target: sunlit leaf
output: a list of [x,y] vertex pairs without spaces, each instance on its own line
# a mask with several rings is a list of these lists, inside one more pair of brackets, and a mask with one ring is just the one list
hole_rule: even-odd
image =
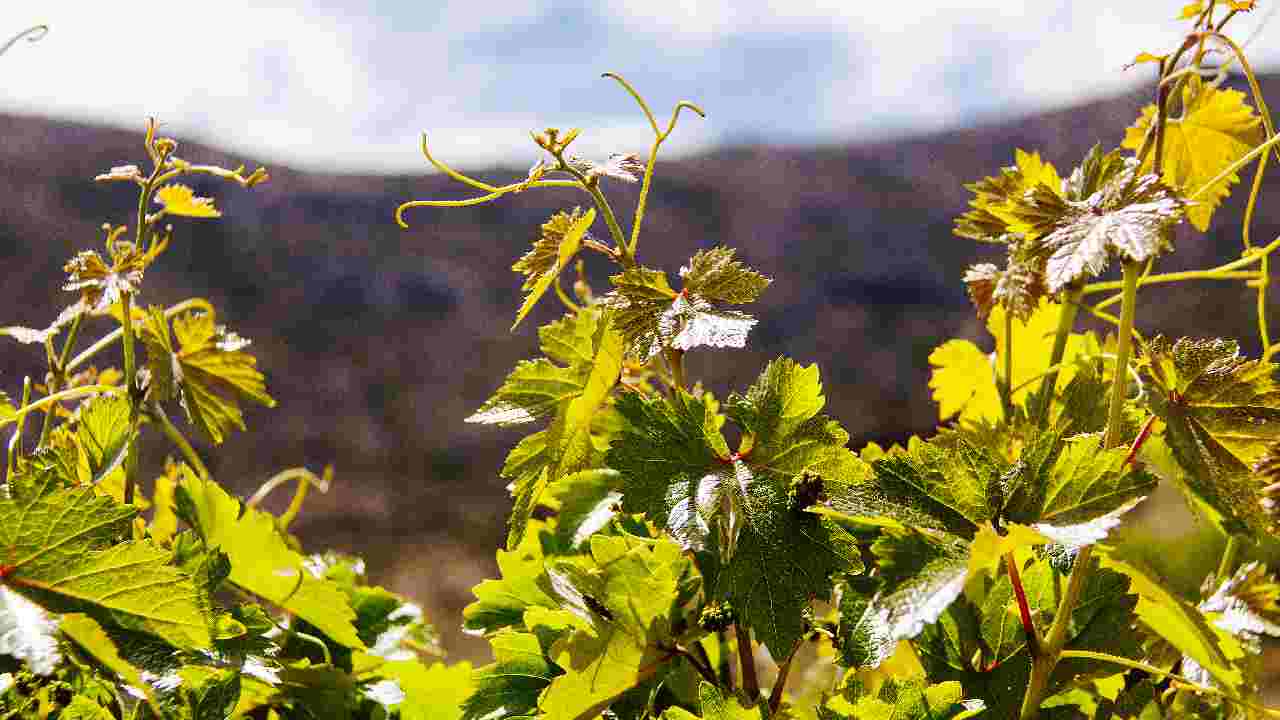
[[1265,533],[1272,523],[1264,511],[1261,489],[1251,476],[1250,466],[1263,457],[1268,444],[1280,439],[1280,391],[1273,378],[1275,367],[1270,361],[1248,360],[1240,355],[1235,341],[1181,339],[1172,344],[1160,337],[1149,344],[1149,354],[1139,363],[1142,377],[1153,389],[1147,393],[1149,407],[1165,424],[1164,437],[1181,467],[1187,472],[1175,475],[1189,490],[1220,514],[1225,525],[1234,532],[1246,528],[1255,533]]
[[502,631],[489,639],[494,660],[492,664],[476,669],[472,679],[475,689],[463,705],[462,720],[493,720],[531,716],[536,713],[540,693],[562,672],[546,658],[537,638],[534,634]]
[[1033,233],[1033,227],[1021,217],[1027,192],[1041,186],[1054,193],[1061,193],[1062,181],[1053,165],[1042,160],[1039,153],[1015,152],[1015,164],[1001,169],[1001,173],[966,186],[975,195],[970,202],[971,210],[957,219],[954,232],[958,236],[986,242],[1007,242],[1009,235]]
[[[1245,155],[1262,140],[1261,120],[1246,102],[1244,93],[1233,89],[1216,87],[1194,73],[1187,77],[1181,96],[1182,114],[1168,118],[1164,127],[1163,181],[1187,196],[1200,191],[1203,186]],[[1197,196],[1194,204],[1187,208],[1188,219],[1198,230],[1207,230],[1212,214],[1239,180],[1238,174],[1231,173]],[[1126,131],[1123,147],[1136,151],[1141,147],[1156,115],[1155,105],[1148,105],[1132,127]],[[1154,152],[1150,152],[1140,172],[1151,172]]]
[[544,571],[544,559],[541,542],[536,533],[529,532],[514,550],[497,550],[497,562],[500,578],[484,580],[472,589],[477,600],[463,609],[463,627],[467,632],[490,634],[509,627],[522,628],[524,613],[530,607],[557,607],[555,600],[538,582]]
[[415,660],[386,663],[379,668],[380,674],[395,681],[405,695],[398,707],[399,717],[403,720],[461,720],[463,716],[463,704],[473,690],[473,670],[470,663],[462,662],[451,665],[438,662],[429,666]]
[[364,649],[353,625],[355,615],[342,591],[332,582],[314,577],[305,567],[306,558],[289,547],[277,529],[273,517],[255,508],[242,508],[240,502],[228,494],[214,482],[200,479],[188,471],[183,473],[178,490],[179,509],[186,508],[184,517],[194,523],[209,548],[219,548],[231,561],[230,581],[244,590],[255,594],[292,612],[320,630],[333,641],[348,648]]
[[163,206],[165,214],[197,218],[214,218],[221,217],[221,213],[215,209],[213,198],[197,197],[192,187],[177,183],[164,186],[156,190],[154,200]]
[[559,212],[542,225],[540,237],[535,241],[532,249],[512,266],[513,270],[527,275],[522,289],[527,293],[511,329],[515,329],[528,314],[577,252],[596,216],[595,208],[590,209],[583,215],[576,207],[572,213]]
[[0,585],[0,655],[6,655],[21,661],[34,673],[45,676],[52,674],[62,659],[57,640],[58,623],[42,608],[7,587]]

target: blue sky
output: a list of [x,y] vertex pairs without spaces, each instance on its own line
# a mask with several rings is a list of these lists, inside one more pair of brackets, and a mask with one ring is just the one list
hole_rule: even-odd
[[[722,0],[667,2],[657,0],[482,2],[308,0],[141,3],[130,0],[47,0],[42,3],[6,3],[0,27],[14,29],[47,22],[52,30],[39,44],[18,46],[0,61],[0,111],[45,114],[140,129],[145,116],[157,116],[169,134],[231,147],[250,161],[347,172],[425,172],[416,148],[418,133],[427,130],[439,155],[456,165],[527,164],[537,157],[525,131],[550,126],[585,128],[577,149],[586,156],[647,149],[649,131],[628,97],[599,74],[608,69],[627,75],[662,115],[679,99],[695,100],[710,113],[705,121],[685,122],[664,151],[683,155],[731,142],[836,143],[940,130],[1060,106],[1119,91],[1150,79],[1151,66],[1122,69],[1140,51],[1163,52],[1177,44],[1185,23],[1174,20],[1183,0],[919,0],[912,2]],[[1265,70],[1280,59],[1280,22],[1263,27],[1269,8],[1232,23],[1239,38],[1262,26],[1249,50]]]

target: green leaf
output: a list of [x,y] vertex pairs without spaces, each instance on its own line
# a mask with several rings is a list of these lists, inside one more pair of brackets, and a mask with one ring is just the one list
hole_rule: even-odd
[[[1229,166],[1240,159],[1262,140],[1261,120],[1246,102],[1244,93],[1237,90],[1218,87],[1193,74],[1182,87],[1182,115],[1168,118],[1165,124],[1162,162],[1164,182],[1187,195],[1195,193]],[[1195,198],[1196,204],[1188,208],[1188,218],[1197,229],[1205,231],[1215,210],[1240,178],[1232,172]],[[1146,135],[1151,130],[1156,114],[1155,105],[1146,106],[1135,124],[1126,131],[1123,147],[1136,151],[1142,146]],[[1142,168],[1143,173],[1151,171],[1155,153],[1149,153]]]
[[203,647],[210,642],[208,622],[200,596],[190,577],[168,564],[171,555],[145,541],[111,545],[127,534],[135,509],[95,495],[92,488],[73,488],[0,499],[0,557],[9,569],[0,580],[7,587],[56,612],[80,611],[104,617],[121,626],[151,632],[182,648]]
[[542,226],[542,235],[534,244],[534,248],[511,267],[514,271],[524,273],[527,277],[522,289],[528,292],[520,308],[511,329],[515,330],[577,252],[596,216],[594,207],[581,215],[576,207],[572,213],[559,212]]
[[153,307],[144,317],[139,330],[147,349],[148,367],[160,397],[176,394],[192,423],[214,443],[219,444],[231,428],[245,429],[241,403],[251,402],[274,408],[275,402],[266,392],[264,375],[256,369],[256,359],[242,349],[250,342],[217,324],[212,311],[192,311],[172,318],[172,333],[162,309]]
[[53,673],[62,660],[56,637],[58,625],[43,609],[7,587],[0,585],[0,655],[7,655],[22,662],[34,674],[47,676]]
[[192,720],[229,720],[239,701],[241,692],[241,675],[236,669],[229,669],[209,676],[193,687],[183,688],[188,696],[192,714]]
[[463,610],[463,628],[469,632],[490,634],[509,627],[522,628],[525,610],[531,607],[556,608],[557,602],[539,583],[539,579],[544,573],[544,559],[541,543],[536,533],[530,531],[514,550],[497,550],[497,564],[501,578],[484,580],[472,589],[477,599]]
[[552,415],[560,405],[581,394],[586,377],[579,369],[561,367],[545,359],[521,361],[507,377],[501,388],[474,413],[466,418],[466,422],[507,426],[532,422]]
[[[736,695],[725,696],[717,687],[703,680],[698,687],[698,694],[701,713],[700,720],[759,720],[763,717],[760,707],[745,707]],[[663,720],[699,720],[699,716],[695,716],[678,707],[667,708],[662,716]]]
[[536,635],[503,630],[489,639],[495,662],[476,670],[472,681],[475,687],[474,693],[463,704],[462,720],[497,720],[504,718],[531,716],[536,714],[539,695],[561,671],[546,658]]
[[648,542],[625,538],[595,536],[591,543],[591,562],[579,565],[563,560],[553,566],[549,581],[564,607],[584,622],[555,642],[549,656],[566,673],[554,679],[543,694],[539,706],[549,720],[584,720],[594,717],[620,695],[654,675],[665,655],[657,646],[672,642],[671,614],[681,596],[684,580],[692,571],[691,563],[679,546],[668,541]]
[[1010,497],[1003,514],[1012,521],[1028,525],[1051,540],[1072,548],[1100,542],[1120,522],[1120,516],[1133,507],[1155,488],[1157,481],[1153,475],[1126,464],[1129,448],[1102,449],[1102,434],[1077,435],[1064,442],[1054,434],[1041,437],[1036,446],[1040,453],[1030,452],[1025,447],[1013,481],[1017,487],[1007,491]]
[[[680,391],[671,400],[626,395],[616,405],[631,425],[612,445],[606,462],[623,476],[623,510],[644,513],[688,549],[701,549],[714,545],[728,561],[707,580],[716,598],[730,601],[739,611],[739,616],[775,654],[785,655],[802,632],[800,612],[812,598],[830,595],[832,573],[862,569],[853,537],[829,521],[803,511],[825,494],[843,494],[867,469],[844,445],[849,438],[836,422],[818,414],[824,403],[816,367],[803,367],[782,358],[769,365],[748,394],[730,399],[727,413],[744,432],[739,451],[731,454],[719,430],[719,419],[709,403]],[[794,489],[807,484],[815,496],[799,504]]]
[[710,250],[699,251],[690,260],[688,266],[682,268],[680,272],[685,290],[695,293],[715,302],[734,304],[744,304],[756,301],[772,281],[734,260],[735,249],[726,247],[718,247]]
[[1139,597],[1135,610],[1137,617],[1149,631],[1162,638],[1184,655],[1192,659],[1216,680],[1230,688],[1239,688],[1245,678],[1232,661],[1240,659],[1239,649],[1224,645],[1201,611],[1166,587],[1158,576],[1146,570],[1136,563],[1124,561],[1105,553],[1101,558],[1101,565],[1129,578],[1133,590]]
[[553,496],[559,507],[556,520],[555,535],[560,546],[572,550],[581,549],[592,535],[606,527],[618,513],[622,494],[614,489],[620,485],[620,474],[610,468],[577,472],[562,479],[552,488]]
[[876,695],[852,692],[847,687],[845,692],[829,701],[823,708],[827,713],[825,717],[837,720],[860,720],[864,718],[891,718],[895,720],[966,720],[980,715],[985,706],[980,700],[965,700],[964,690],[960,682],[945,682],[931,685],[916,681],[890,681],[883,684]]
[[345,595],[334,583],[313,577],[305,566],[305,558],[290,548],[277,530],[273,516],[253,508],[245,508],[214,482],[200,479],[188,471],[183,474],[178,490],[179,507],[188,507],[191,516],[187,519],[195,525],[208,547],[221,549],[231,560],[230,582],[290,611],[314,626],[335,642],[345,647],[359,649],[365,648],[352,623],[355,617]]
[[438,663],[428,666],[416,661],[398,661],[384,664],[378,669],[382,675],[396,681],[405,694],[405,698],[398,708],[400,720],[460,720],[463,716],[463,704],[473,691],[472,666],[465,662],[448,665]]
[[685,285],[679,294],[669,286],[664,273],[647,268],[632,268],[610,278],[615,288],[605,302],[616,309],[615,325],[623,337],[629,355],[644,362],[668,347],[683,351],[699,347],[744,347],[748,333],[757,321],[747,314],[721,308],[717,304],[740,304],[754,301],[771,281],[733,260],[733,250],[720,248],[697,253],[680,272]]
[[78,443],[88,467],[88,478],[91,484],[96,484],[122,463],[129,444],[137,435],[130,431],[129,404],[123,396],[99,396],[86,402],[81,406],[77,434]]
[[501,474],[511,480],[516,501],[510,518],[507,544],[510,549],[516,547],[524,536],[529,519],[545,489],[570,474],[598,466],[602,458],[593,439],[596,418],[605,406],[621,374],[623,357],[620,334],[613,330],[606,316],[582,321],[596,323],[593,338],[593,359],[578,393],[560,399],[553,422],[547,430],[527,437],[512,451]]
[[1249,467],[1265,454],[1267,444],[1280,438],[1280,390],[1272,378],[1276,366],[1272,362],[1248,360],[1240,356],[1235,341],[1181,339],[1171,345],[1161,337],[1150,343],[1149,354],[1139,366],[1144,381],[1155,386],[1147,395],[1150,408],[1165,424],[1164,437],[1185,474],[1177,474],[1178,481],[1220,515],[1228,532],[1267,533],[1271,523],[1264,511],[1258,485],[1252,480]]

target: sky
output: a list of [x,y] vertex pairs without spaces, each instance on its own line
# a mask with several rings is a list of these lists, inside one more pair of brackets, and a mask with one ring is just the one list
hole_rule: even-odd
[[[242,153],[248,162],[341,172],[427,172],[417,144],[427,131],[435,154],[455,166],[528,165],[538,156],[527,131],[549,127],[583,127],[576,149],[587,158],[647,150],[652,131],[629,97],[600,73],[613,70],[630,79],[664,120],[677,100],[692,100],[707,110],[706,120],[686,115],[663,152],[681,156],[732,143],[827,144],[897,137],[998,120],[1123,91],[1151,79],[1152,66],[1124,67],[1140,51],[1164,53],[1177,46],[1188,22],[1174,19],[1185,0],[924,0],[892,2],[853,0],[566,1],[296,0],[144,3],[136,0],[48,0],[5,3],[0,12],[1,35],[44,22],[51,30],[37,43],[20,43],[0,59],[0,112],[39,114],[141,130],[146,117],[157,117],[167,135],[208,142]],[[1232,22],[1236,38],[1254,37],[1249,53],[1263,70],[1280,62],[1280,19],[1267,25],[1268,7]]]

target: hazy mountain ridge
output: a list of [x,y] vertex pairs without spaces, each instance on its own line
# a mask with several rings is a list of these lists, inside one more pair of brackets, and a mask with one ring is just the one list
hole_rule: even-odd
[[[327,496],[312,498],[296,529],[311,543],[331,543],[370,555],[370,568],[399,589],[418,595],[442,612],[456,613],[471,584],[487,574],[510,502],[496,471],[518,434],[459,423],[498,386],[511,364],[535,352],[535,324],[556,315],[550,299],[514,335],[507,333],[519,296],[519,279],[508,268],[552,211],[590,200],[566,191],[531,191],[477,208],[410,210],[408,232],[395,227],[391,213],[405,199],[467,196],[469,189],[425,170],[422,177],[325,176],[273,166],[271,183],[251,191],[199,182],[196,189],[215,196],[225,216],[219,222],[177,221],[174,245],[147,279],[144,303],[169,304],[195,294],[211,298],[227,324],[251,339],[279,408],[249,413],[250,434],[236,434],[211,457],[218,477],[245,494],[282,466],[336,464],[338,486]],[[755,310],[761,319],[749,351],[696,353],[689,371],[719,389],[743,386],[778,353],[821,364],[831,411],[860,442],[929,431],[937,413],[924,388],[928,353],[943,340],[957,334],[985,341],[959,281],[966,264],[994,256],[991,249],[951,236],[952,219],[966,208],[964,185],[1009,164],[1014,147],[1039,150],[1065,173],[1095,141],[1113,147],[1146,99],[1133,95],[997,125],[875,144],[805,150],[762,147],[732,148],[677,162],[660,161],[640,250],[644,263],[674,272],[694,249],[722,243],[739,248],[742,258],[777,281]],[[77,250],[100,246],[102,221],[131,222],[133,188],[95,184],[91,178],[111,166],[143,159],[141,132],[131,133],[26,117],[0,116],[0,257],[9,271],[0,290],[6,310],[0,322],[43,326],[71,296],[57,297],[62,263]],[[1190,325],[1190,315],[1236,306],[1245,290],[1234,284],[1208,298],[1168,292],[1143,310],[1138,322],[1173,335]],[[1239,212],[1227,209],[1208,236],[1183,234],[1179,255],[1162,268],[1205,265],[1237,256]],[[16,395],[23,375],[40,368],[42,349],[9,343],[0,347],[0,388]],[[1280,216],[1269,209],[1280,183],[1269,180],[1253,236],[1264,243],[1280,232]],[[1255,345],[1252,314],[1221,314],[1223,331]],[[216,150],[182,143],[177,154],[192,161],[250,165]],[[633,207],[636,187],[609,187],[615,208]],[[524,177],[523,167],[477,173],[496,180]],[[602,292],[607,272],[599,261],[592,282]],[[1280,81],[1267,80],[1263,90],[1280,91]],[[453,562],[450,552],[479,561]]]

